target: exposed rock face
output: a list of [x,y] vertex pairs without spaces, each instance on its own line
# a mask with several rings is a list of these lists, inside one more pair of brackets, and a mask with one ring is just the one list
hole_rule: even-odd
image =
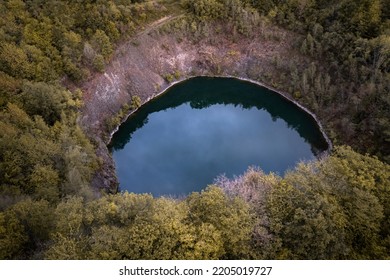
[[85,105],[83,109],[81,123],[89,131],[93,130],[93,134],[101,132],[106,119],[118,112],[121,106],[131,100],[131,96],[138,95],[145,102],[169,86],[166,77],[170,73],[176,80],[180,74],[179,80],[189,76],[204,75],[220,75],[246,77],[256,80],[260,78],[273,67],[275,56],[283,57],[284,54],[288,55],[288,48],[292,43],[292,38],[288,39],[288,34],[279,30],[273,32],[281,34],[277,35],[283,38],[283,42],[272,40],[266,40],[260,36],[252,39],[243,37],[239,39],[239,44],[231,42],[228,36],[221,34],[212,36],[213,40],[205,39],[201,40],[195,44],[185,39],[178,41],[174,35],[158,35],[156,31],[150,31],[148,35],[144,32],[130,41],[122,45],[117,49],[113,58],[103,74],[97,75],[91,80],[84,84],[83,88],[85,93],[84,99]]
[[185,79],[186,77],[204,75],[233,76],[261,80],[270,71],[275,71],[273,61],[276,55],[280,56],[287,55],[293,40],[292,36],[279,30],[272,30],[276,35],[284,41],[267,39],[262,36],[250,39],[244,37],[239,39],[239,44],[232,42],[228,34],[214,34],[196,43],[184,38],[177,41],[175,34],[166,34],[160,35],[156,29],[149,28],[128,42],[118,47],[110,63],[106,68],[104,73],[97,75],[83,85],[84,97],[84,106],[80,123],[89,136],[97,141],[98,148],[98,154],[103,160],[103,168],[94,180],[94,186],[98,188],[104,188],[115,191],[117,185],[114,173],[114,164],[106,146],[110,136],[106,128],[106,121],[117,113],[123,104],[129,103],[132,96],[136,95],[140,97],[142,102],[146,102],[164,90],[171,84],[167,81]]

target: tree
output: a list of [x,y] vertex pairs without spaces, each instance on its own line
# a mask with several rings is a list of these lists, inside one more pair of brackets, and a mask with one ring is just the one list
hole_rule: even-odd
[[382,258],[387,255],[383,246],[386,246],[388,252],[390,236],[390,225],[389,221],[390,213],[390,185],[388,184],[390,177],[390,166],[374,158],[367,155],[361,155],[355,152],[351,148],[345,147],[339,147],[335,149],[335,154],[323,165],[322,170],[328,181],[333,184],[336,192],[336,198],[343,207],[347,217],[348,227],[349,241],[353,249],[352,253],[354,258],[367,258],[370,256],[376,258]]
[[83,199],[80,197],[69,197],[68,199],[58,204],[54,213],[55,220],[54,229],[51,235],[51,238],[53,242],[49,248],[45,251],[45,258],[50,259],[85,259],[87,241],[84,232],[85,228],[83,224],[84,214],[84,208]]
[[288,176],[287,180],[282,180],[277,186],[272,189],[268,199],[271,232],[275,235],[275,257],[285,259],[335,259],[343,258],[343,249],[337,248],[343,245],[343,227],[345,223],[345,218],[340,212],[338,207],[327,200],[321,193],[317,193],[314,188],[318,187],[319,180],[310,181],[314,176],[306,181],[307,177],[303,176],[300,179],[300,174],[297,172]]
[[230,180],[224,176],[218,178],[215,183],[219,186],[231,197],[238,196],[243,199],[248,203],[255,218],[255,224],[251,238],[251,257],[256,258],[266,259],[274,257],[274,236],[271,232],[270,227],[270,217],[268,209],[269,196],[272,189],[278,185],[280,178],[274,174],[266,174],[259,168],[251,167],[242,175]]
[[98,29],[92,37],[91,39],[92,45],[97,52],[100,54],[106,59],[108,59],[112,53],[113,51],[110,39],[103,30]]
[[344,1],[342,9],[345,14],[342,15],[347,19],[347,21],[354,30],[356,32],[364,37],[373,37],[377,36],[380,28],[381,22],[381,0],[360,0],[358,1]]
[[254,224],[249,211],[249,207],[238,197],[228,198],[221,189],[215,186],[209,186],[208,188],[200,193],[193,193],[185,200],[188,205],[190,214],[190,222],[197,226],[204,226],[211,225],[220,232],[223,243],[224,254],[220,257],[229,259],[242,258],[247,256],[248,252],[250,237]]
[[44,199],[54,204],[58,203],[60,196],[60,192],[59,188],[60,180],[58,172],[50,166],[43,166],[37,165],[32,172],[29,179],[32,189],[34,189],[34,197],[40,199]]
[[61,113],[63,109],[65,109],[67,100],[70,99],[69,93],[64,90],[57,87],[46,84],[41,82],[37,83],[25,82],[23,85],[23,90],[20,96],[21,101],[25,110],[30,116],[39,115],[43,117],[47,124],[52,125],[61,118]]
[[25,52],[19,47],[13,43],[5,43],[0,44],[0,70],[6,73],[11,76],[16,77],[25,78],[29,78],[30,70],[31,66],[28,62],[28,58]]
[[16,258],[22,252],[26,242],[27,242],[28,238],[23,226],[16,216],[9,212],[0,212],[0,259],[11,259]]
[[141,101],[140,97],[136,95],[134,95],[133,97],[132,95],[131,101],[130,108],[134,110],[135,109],[139,108],[141,105],[142,104]]
[[44,245],[48,240],[53,224],[53,212],[48,202],[43,200],[35,201],[28,198],[13,205],[3,212],[0,212],[0,258],[2,259],[25,258],[27,254],[32,252],[38,255],[43,249]]
[[280,238],[279,256],[283,258],[307,258],[312,259],[337,258],[360,259],[375,258],[386,258],[385,247],[389,245],[379,240],[388,240],[387,224],[388,218],[387,207],[388,209],[389,186],[383,181],[388,181],[389,171],[387,166],[373,158],[362,156],[354,152],[349,148],[340,147],[335,149],[334,155],[320,162],[315,162],[307,164],[300,164],[296,170],[287,174],[277,187],[272,189],[269,197],[271,228],[277,238]]
[[96,71],[103,73],[104,71],[105,65],[104,58],[101,54],[97,54],[97,56],[96,54],[93,60],[93,66]]

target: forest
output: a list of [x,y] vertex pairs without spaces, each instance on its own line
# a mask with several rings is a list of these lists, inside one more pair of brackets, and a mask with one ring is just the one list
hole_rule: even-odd
[[[80,1],[7,0],[0,2],[0,259],[390,259],[390,241],[390,0],[385,0],[282,0],[203,0],[163,1],[96,0]],[[97,156],[95,142],[83,131],[78,122],[83,104],[83,91],[78,87],[92,76],[104,72],[118,44],[129,39],[146,24],[163,16],[179,12],[188,19],[189,26],[169,32],[185,32],[194,40],[207,35],[205,26],[225,24],[237,38],[257,36],[256,29],[263,21],[298,34],[302,40],[294,48],[306,62],[281,60],[277,63],[280,74],[271,77],[277,88],[281,86],[294,98],[319,116],[335,146],[330,155],[310,163],[302,163],[282,177],[272,173],[266,174],[256,167],[251,167],[242,175],[231,179],[221,176],[201,192],[179,199],[165,197],[155,198],[147,194],[120,193],[111,194],[92,186],[93,177],[100,169],[103,160]]]

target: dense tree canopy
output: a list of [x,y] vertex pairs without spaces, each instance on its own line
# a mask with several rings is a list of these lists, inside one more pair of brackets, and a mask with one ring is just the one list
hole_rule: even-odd
[[270,174],[264,174],[260,169],[249,169],[245,174],[232,180],[222,177],[217,180],[216,184],[199,193],[194,193],[183,199],[154,198],[150,195],[122,194],[105,196],[99,199],[89,200],[80,196],[69,196],[57,204],[53,204],[44,199],[24,198],[0,212],[0,240],[2,258],[94,259],[249,259],[253,258],[284,259],[386,259],[390,248],[389,229],[390,167],[374,158],[356,153],[349,148],[339,147],[332,156],[321,161],[302,163],[283,178]]
[[[244,174],[233,179],[221,177],[203,191],[181,199],[154,198],[150,195],[122,193],[107,195],[91,187],[91,180],[101,164],[93,144],[78,125],[79,110],[82,105],[82,92],[74,87],[95,72],[101,72],[110,60],[117,43],[133,33],[135,29],[160,12],[154,1],[55,1],[6,0],[0,2],[0,259],[250,259],[255,258],[278,259],[388,259],[390,250],[390,165],[390,124],[389,119],[390,97],[390,37],[390,6],[388,0],[299,1],[259,0],[220,0],[182,1],[194,40],[206,34],[212,23],[224,21],[233,36],[255,36],[261,19],[291,30],[303,39],[295,48],[307,61],[301,64],[293,61],[279,71],[285,71],[285,83],[291,95],[314,110],[326,123],[326,127],[337,144],[348,143],[358,150],[376,156],[363,155],[346,146],[337,146],[331,155],[321,160],[300,164],[282,178],[274,174],[264,174],[260,169],[251,168]],[[134,109],[140,106],[141,98],[133,97],[129,106]],[[73,87],[66,87],[71,80]]]
[[377,159],[359,154],[346,147],[337,147],[333,156],[320,161],[299,164],[296,169],[286,174],[284,178],[276,177],[272,174],[266,175],[259,170],[250,169],[244,175],[233,180],[219,178],[218,183],[232,195],[237,195],[249,202],[258,220],[259,229],[253,237],[264,258],[311,259],[375,259],[388,258],[389,246],[389,221],[390,167]]

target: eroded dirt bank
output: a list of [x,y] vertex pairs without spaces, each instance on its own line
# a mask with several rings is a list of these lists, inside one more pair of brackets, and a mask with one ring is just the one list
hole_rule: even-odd
[[275,72],[275,58],[291,56],[291,47],[295,40],[293,35],[277,29],[269,30],[259,29],[254,38],[231,36],[225,33],[214,33],[203,39],[195,41],[182,36],[160,32],[160,27],[173,19],[166,17],[154,23],[129,41],[119,46],[104,73],[97,75],[83,85],[84,97],[84,104],[80,123],[89,136],[95,140],[98,146],[98,154],[103,160],[103,168],[98,173],[94,180],[93,185],[98,188],[104,188],[111,191],[115,191],[117,186],[114,170],[114,164],[106,146],[110,138],[110,132],[107,128],[107,122],[116,115],[123,105],[130,103],[132,96],[138,95],[141,99],[142,103],[146,102],[169,87],[172,82],[194,76],[204,75],[213,76],[231,76],[263,82],[269,78],[269,73]]

